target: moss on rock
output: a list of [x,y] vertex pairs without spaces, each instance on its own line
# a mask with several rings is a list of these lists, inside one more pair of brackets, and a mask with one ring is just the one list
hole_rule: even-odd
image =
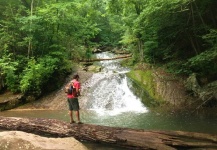
[[[148,106],[154,106],[159,105],[159,104],[161,101],[161,97],[157,94],[156,93],[155,86],[156,86],[154,82],[154,78],[151,70],[141,71],[143,70],[134,70],[127,73],[127,75],[128,77],[134,81],[132,82],[134,82],[146,92],[146,98],[142,98],[143,102]],[[147,94],[148,96],[150,98],[147,98]]]
[[153,81],[152,72],[150,71],[145,71],[145,72],[140,70],[136,70],[134,71],[129,71],[131,72],[127,73],[128,77],[130,77],[132,79],[138,84],[145,90],[148,92],[151,97],[154,97],[155,93],[154,95],[155,91],[154,93],[154,85]]

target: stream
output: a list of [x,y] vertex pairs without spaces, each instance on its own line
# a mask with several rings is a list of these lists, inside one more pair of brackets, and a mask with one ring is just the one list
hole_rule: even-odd
[[[131,69],[120,66],[120,60],[110,60],[108,61],[100,61],[95,64],[102,66],[102,71],[93,75],[88,81],[82,84],[82,95],[79,100],[81,109],[80,111],[81,115],[81,119],[84,123],[101,125],[117,127],[122,127],[139,129],[152,130],[176,130],[209,133],[217,134],[217,118],[215,115],[195,114],[186,113],[186,112],[181,113],[162,111],[158,111],[148,108],[142,103],[140,98],[134,94],[131,90],[133,84],[131,80],[127,78],[126,74]],[[61,120],[68,121],[69,117],[68,118],[67,110],[28,110],[24,111],[18,110],[14,110],[8,111],[1,112],[1,116],[25,117],[52,118]],[[90,150],[121,150],[120,148],[116,148],[108,145],[103,145],[91,143],[87,143],[83,142],[88,148]],[[115,55],[104,51],[104,53],[95,54],[97,58],[111,58]]]

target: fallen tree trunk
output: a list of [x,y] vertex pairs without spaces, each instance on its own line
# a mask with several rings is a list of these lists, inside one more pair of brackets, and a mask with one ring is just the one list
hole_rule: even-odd
[[1,117],[0,117],[0,129],[7,130],[14,130],[23,131],[27,132],[45,136],[58,137],[73,137],[79,140],[84,140],[93,142],[104,143],[115,145],[121,147],[125,147],[131,149],[141,149],[164,150],[187,149],[217,149],[217,135],[213,135],[209,134],[188,132],[178,131],[149,131],[137,129],[121,128],[95,125],[87,124],[70,124],[66,122],[58,120],[53,119],[49,119],[35,118],[37,119],[29,118]]
[[119,59],[132,57],[132,54],[127,55],[119,56],[112,58],[107,58],[95,59],[83,60],[85,59],[79,61],[82,62],[91,62],[100,61],[113,60]]

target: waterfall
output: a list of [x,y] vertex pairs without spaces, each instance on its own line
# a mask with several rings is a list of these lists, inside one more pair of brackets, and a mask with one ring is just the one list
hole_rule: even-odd
[[[82,97],[81,104],[83,108],[84,109],[93,110],[100,114],[109,113],[110,115],[114,115],[119,114],[124,112],[128,112],[132,111],[133,112],[144,113],[148,111],[139,98],[133,94],[129,87],[131,86],[131,85],[128,78],[127,79],[126,73],[130,71],[128,68],[122,67],[119,63],[120,60],[109,60],[107,61],[100,61],[98,65],[102,66],[102,71],[99,73],[95,73],[83,87],[82,92],[85,96]],[[95,55],[98,58],[109,58],[114,57],[114,55],[110,53],[106,52]]]

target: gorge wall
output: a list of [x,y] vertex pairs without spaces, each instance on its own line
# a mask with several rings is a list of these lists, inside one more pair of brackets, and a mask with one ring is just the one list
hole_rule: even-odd
[[190,107],[196,100],[197,102],[197,98],[191,95],[191,93],[186,87],[186,82],[185,84],[186,79],[179,78],[171,74],[167,73],[163,70],[158,68],[159,69],[155,69],[148,67],[147,66],[144,70],[138,69],[139,70],[134,70],[128,73],[128,77],[133,80],[133,81],[146,91],[151,98],[161,104],[169,104],[175,107],[188,106]]

